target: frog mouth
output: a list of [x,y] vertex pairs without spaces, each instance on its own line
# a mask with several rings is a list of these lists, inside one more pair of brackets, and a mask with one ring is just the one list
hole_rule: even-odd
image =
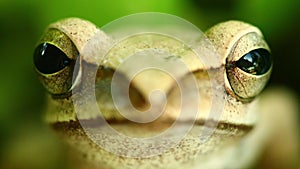
[[[189,122],[181,120],[174,130],[163,136],[159,134],[163,134],[173,123],[170,121],[157,121],[146,124],[139,124],[126,120],[119,121],[115,120],[108,120],[106,125],[99,123],[99,119],[90,119],[88,120],[78,120],[66,122],[60,122],[52,123],[52,127],[67,141],[72,140],[71,144],[75,144],[78,149],[78,141],[85,141],[87,146],[97,147],[97,153],[104,151],[108,151],[123,156],[130,156],[133,154],[126,154],[128,151],[133,153],[142,157],[148,157],[153,150],[153,155],[162,153],[165,151],[182,151],[197,152],[198,155],[203,155],[203,157],[222,150],[227,147],[232,147],[236,141],[240,141],[248,135],[253,128],[252,126],[231,124],[222,122],[219,122],[215,128],[216,123],[212,121],[207,122],[200,120],[195,121],[194,124],[188,133],[180,133],[182,130]],[[203,128],[214,129],[213,133],[207,137],[206,136],[202,137],[201,132]],[[116,131],[126,137],[121,137],[111,132],[108,128],[112,128]],[[147,141],[143,142],[150,139],[152,143],[150,147]],[[207,138],[203,143],[201,138]],[[118,143],[117,147],[114,143]]]
[[[118,120],[112,119],[103,122],[103,118],[97,118],[93,119],[78,120],[66,122],[58,122],[52,123],[52,127],[56,130],[60,130],[64,128],[80,129],[89,128],[96,129],[108,125],[117,130],[119,130],[114,127],[116,126],[120,127],[124,126],[134,129],[143,130],[147,131],[148,130],[155,131],[156,134],[162,132],[163,132],[169,128],[174,124],[174,120],[166,120],[162,121],[158,120],[148,123],[137,123],[126,119],[122,120]],[[191,128],[198,127],[203,127],[211,129],[214,129],[219,132],[225,132],[232,135],[244,135],[248,133],[253,130],[254,126],[250,125],[242,124],[236,124],[225,122],[219,121],[219,122],[212,120],[205,120],[199,119],[195,121],[177,121],[176,127],[179,128],[183,126],[191,125],[192,124]]]
[[[219,121],[221,122],[219,122],[212,120],[207,120],[197,119],[199,120],[191,121],[186,120],[184,121],[178,121],[179,124],[187,124],[194,123],[194,125],[203,126],[210,128],[217,128],[222,130],[226,130],[230,129],[234,130],[235,129],[241,129],[245,131],[250,131],[253,127],[254,126],[243,124],[236,124]],[[99,127],[103,125],[105,125],[99,121],[102,121],[102,118],[94,118],[96,119],[92,119],[86,120],[88,119],[82,120],[78,120],[79,123],[83,125],[89,127]],[[136,124],[138,125],[140,123],[133,122],[129,120],[126,119],[122,120],[109,119],[108,121],[107,119],[107,123],[111,125],[118,124],[125,124],[123,125],[130,124]],[[162,123],[170,125],[175,121],[172,120],[166,120],[159,122],[160,121],[156,121],[148,124],[158,124],[158,123],[162,124]],[[143,125],[148,125],[146,124],[140,124]]]

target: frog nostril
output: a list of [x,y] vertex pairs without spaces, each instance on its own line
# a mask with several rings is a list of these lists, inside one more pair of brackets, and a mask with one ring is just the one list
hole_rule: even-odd
[[243,56],[243,57],[236,62],[236,66],[248,73],[255,75],[261,75],[266,73],[271,67],[272,63],[272,59],[271,55],[269,51],[265,49],[260,48],[251,51]]
[[61,70],[70,64],[71,60],[66,56],[66,54],[57,47],[54,45],[47,43],[42,43],[35,49],[34,56],[34,63],[37,69],[42,73],[46,74],[50,74],[55,73]]

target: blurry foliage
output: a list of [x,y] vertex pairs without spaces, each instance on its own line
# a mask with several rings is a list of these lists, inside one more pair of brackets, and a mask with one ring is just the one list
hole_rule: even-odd
[[45,1],[31,0],[27,1],[15,0],[0,0],[0,41],[1,59],[0,74],[1,78],[0,91],[0,168],[18,168],[22,169],[37,168],[51,168],[66,167],[64,152],[61,145],[51,133],[43,122],[42,117],[42,110],[45,92],[35,76],[34,67],[32,63],[32,54],[37,41],[45,28],[48,24],[59,19],[72,16],[85,18],[95,23],[100,27],[113,20],[132,13],[152,11],[169,13],[179,16],[188,20],[204,30],[216,23],[230,19],[237,19],[246,21],[258,26],[264,33],[271,47],[274,57],[274,72],[270,84],[285,84],[300,93],[298,68],[300,63],[298,50],[299,46],[299,0],[230,0],[226,1],[222,0],[153,0],[149,1],[133,0],[92,0],[88,1],[78,0],[69,0],[63,1],[59,0]]

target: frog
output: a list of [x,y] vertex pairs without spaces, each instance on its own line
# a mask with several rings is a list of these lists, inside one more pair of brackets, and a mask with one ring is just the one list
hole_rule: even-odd
[[[38,78],[47,91],[47,104],[45,110],[45,120],[56,132],[73,150],[76,157],[74,168],[142,168],[255,168],[262,165],[271,166],[263,159],[268,147],[274,148],[279,143],[272,144],[276,129],[276,123],[287,124],[283,131],[294,128],[295,101],[286,90],[278,89],[262,92],[267,84],[271,74],[273,65],[271,51],[261,32],[257,27],[241,21],[233,20],[222,22],[208,29],[205,33],[206,38],[210,41],[219,57],[219,63],[213,67],[207,67],[195,60],[195,52],[177,39],[155,34],[138,35],[119,42],[112,48],[115,40],[91,22],[80,18],[67,18],[51,24],[46,30],[35,49],[34,56],[34,63]],[[187,115],[180,119],[179,103],[178,99],[180,91],[172,78],[165,74],[157,71],[151,71],[140,76],[136,75],[130,82],[130,65],[118,71],[117,67],[125,61],[119,57],[135,54],[137,48],[144,50],[151,48],[162,48],[175,56],[184,55],[179,57],[163,58],[168,63],[175,64],[177,60],[185,60],[188,67],[180,76],[180,83],[190,85],[189,80],[191,76],[197,85],[197,90],[201,95],[201,103],[195,107],[197,113],[194,117]],[[151,102],[147,97],[156,87],[160,87],[166,94],[167,102],[163,115],[148,123],[128,120],[125,115],[121,115],[113,105],[114,101],[111,90],[113,76],[116,72],[120,74],[120,80],[129,82],[130,95],[129,99],[118,95],[121,99],[128,99],[137,110],[144,111],[148,110]],[[215,77],[220,89],[217,97],[221,98],[223,111],[217,119],[209,116],[212,104],[214,91],[210,77]],[[272,153],[271,157],[281,157],[277,154],[285,153],[293,157],[290,161],[277,166],[297,166],[297,137],[292,130],[285,140],[292,140],[293,145],[289,152]],[[91,111],[91,100],[88,95],[82,102],[82,93],[90,90],[85,82],[91,77],[98,106],[101,110],[100,115]],[[159,141],[144,145],[127,139],[154,137],[171,127],[176,121],[180,121],[175,128]],[[199,141],[199,131],[212,131],[208,137],[203,142]],[[91,51],[95,53],[105,53],[105,59],[90,54]],[[130,137],[123,137],[111,133],[112,129]],[[189,131],[183,130],[188,123],[192,125]],[[186,132],[183,138],[177,139],[180,132]],[[88,45],[96,35],[96,44]],[[76,113],[77,107],[82,108],[83,114]],[[99,120],[105,120],[107,125],[97,124]],[[148,115],[142,112],[138,117]],[[133,118],[138,115],[134,113]],[[141,43],[145,41],[150,43]],[[192,94],[186,96],[192,97]]]

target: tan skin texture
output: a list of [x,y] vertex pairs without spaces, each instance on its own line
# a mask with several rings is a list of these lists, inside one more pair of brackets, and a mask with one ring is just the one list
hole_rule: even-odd
[[[104,51],[112,44],[113,40],[106,35],[90,22],[75,18],[69,18],[50,25],[38,44],[46,42],[54,45],[66,54],[72,61],[70,65],[54,73],[43,73],[37,68],[38,75],[49,94],[46,110],[46,120],[59,134],[63,139],[76,149],[80,162],[74,163],[74,167],[81,168],[181,168],[246,168],[266,166],[291,168],[297,166],[298,146],[294,119],[296,101],[284,90],[280,89],[267,92],[262,98],[257,97],[265,86],[271,74],[271,68],[262,75],[253,75],[245,72],[238,68],[231,68],[228,63],[233,63],[252,50],[262,48],[270,51],[259,30],[251,25],[238,21],[229,21],[216,25],[207,31],[206,35],[212,43],[221,60],[217,66],[209,69],[211,75],[215,75],[223,90],[219,94],[226,97],[224,104],[224,111],[217,124],[215,119],[207,119],[210,108],[212,99],[211,95],[212,89],[206,68],[200,63],[191,61],[195,55],[189,48],[181,52],[182,44],[174,39],[155,35],[137,36],[122,42],[107,55],[108,63],[85,51],[99,52]],[[143,153],[155,153],[155,149],[146,148],[142,145],[136,145],[132,142],[126,142],[117,136],[111,137],[105,137],[105,126],[92,124],[100,117],[104,117],[115,130],[126,135],[141,138],[153,136],[167,130],[179,115],[177,106],[178,88],[174,87],[174,82],[167,75],[159,74],[161,78],[149,85],[146,79],[155,79],[159,72],[151,71],[132,80],[131,93],[131,100],[138,109],[142,110],[149,105],[149,100],[145,99],[150,92],[158,86],[167,93],[169,102],[163,116],[150,123],[144,124],[129,122],[114,109],[110,107],[112,102],[109,90],[100,86],[109,86],[114,71],[119,64],[117,58],[123,54],[130,55],[138,48],[142,50],[155,47],[164,49],[175,55],[182,55],[183,60],[190,67],[200,86],[198,92],[206,98],[200,103],[197,117],[194,125],[190,132],[175,146],[158,155],[153,155],[146,158],[135,158],[127,157],[137,152],[133,149],[141,149]],[[96,75],[96,91],[97,103],[102,110],[102,114],[90,113],[89,97],[85,100],[83,108],[85,112],[83,116],[77,117],[72,99],[84,97],[80,92],[73,92],[79,89],[83,91],[87,90],[84,81],[90,76],[95,77],[87,72],[96,66],[101,66]],[[120,149],[122,156],[106,151],[95,143],[95,139],[105,143],[114,142],[124,147]],[[207,142],[199,143],[199,133],[204,127],[213,128],[216,124],[216,128]],[[275,143],[271,139],[278,137],[275,123],[282,124],[281,130],[287,135],[282,139],[278,139]],[[166,138],[166,142],[172,142],[178,133],[173,132]],[[96,37],[103,40],[88,46],[89,40]],[[276,146],[288,141],[290,145],[283,150]],[[178,128],[185,126],[190,117],[186,117]],[[75,60],[79,58],[79,67],[73,71]],[[87,122],[84,131],[80,124],[79,119]],[[126,81],[128,73],[126,69],[121,72]],[[279,154],[290,156],[289,160],[284,160]],[[275,165],[268,159],[276,159]],[[189,76],[182,76],[184,81]],[[76,80],[72,83],[73,74]],[[170,44],[173,48],[163,44]],[[103,132],[97,133],[101,128]],[[133,43],[136,41],[145,43]],[[209,123],[204,123],[206,119]]]

